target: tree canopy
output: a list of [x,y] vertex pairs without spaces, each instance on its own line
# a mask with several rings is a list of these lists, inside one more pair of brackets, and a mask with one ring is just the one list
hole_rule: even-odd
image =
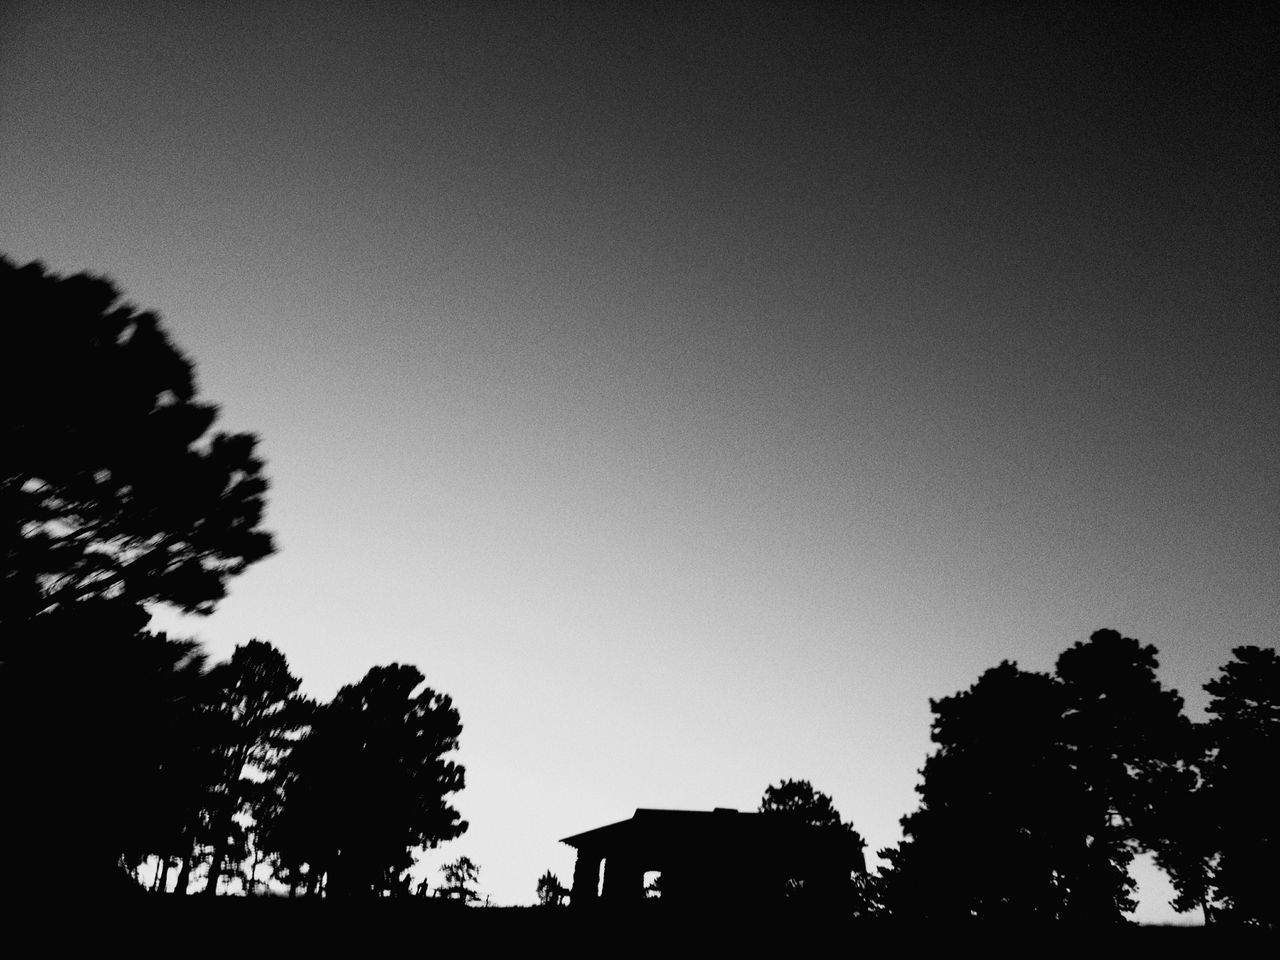
[[1173,902],[1180,910],[1203,906],[1206,921],[1280,927],[1280,911],[1275,898],[1274,866],[1280,849],[1280,827],[1276,816],[1280,795],[1275,785],[1274,760],[1280,753],[1280,656],[1274,648],[1243,646],[1233,649],[1233,656],[1204,687],[1211,698],[1206,710],[1210,720],[1200,728],[1194,766],[1199,780],[1167,813],[1158,861],[1169,872],[1179,897]]
[[[4,347],[0,362],[0,549],[0,708],[6,729],[25,732],[5,742],[5,769],[25,771],[29,790],[6,797],[5,822],[17,850],[36,842],[26,874],[37,885],[55,880],[38,872],[46,865],[80,861],[89,887],[118,882],[120,869],[145,846],[172,843],[172,806],[157,812],[149,801],[185,790],[191,770],[174,754],[172,736],[191,733],[189,708],[203,659],[193,645],[147,634],[145,603],[167,603],[185,612],[208,613],[225,594],[227,581],[273,551],[271,535],[261,529],[266,483],[251,434],[212,432],[218,408],[198,398],[191,363],[170,341],[155,314],[125,304],[110,281],[88,274],[56,277],[36,262],[20,267],[0,256],[0,303],[4,303]],[[77,843],[65,828],[69,818],[96,824],[91,838]],[[75,812],[64,809],[73,796],[82,798]]]
[[930,702],[935,716],[931,732],[937,750],[926,759],[920,786],[921,807],[901,820],[906,838],[897,849],[886,851],[886,898],[892,913],[932,920],[980,920],[1018,923],[1063,920],[1093,922],[1118,920],[1120,911],[1133,908],[1126,869],[1131,855],[1114,840],[1106,811],[1077,776],[1061,736],[1066,697],[1061,684],[1048,675],[1023,671],[1006,661],[984,673],[969,690]]
[[777,786],[771,785],[766,788],[757,811],[763,813],[778,813],[797,817],[809,825],[820,827],[845,827],[852,830],[850,825],[844,824],[829,795],[815,790],[808,781],[784,779]]
[[267,823],[276,808],[280,765],[314,714],[315,705],[297,694],[301,681],[291,673],[284,655],[271,645],[258,639],[237,647],[229,660],[217,665],[207,674],[205,711],[215,729],[211,742],[211,773],[201,811],[211,849],[211,861],[204,893],[214,895],[229,849],[233,847],[243,817]]
[[1182,767],[1192,727],[1183,710],[1183,701],[1176,691],[1164,688],[1157,677],[1158,651],[1154,645],[1145,645],[1112,629],[1094,631],[1087,643],[1076,643],[1057,658],[1055,672],[1065,695],[1061,737],[1080,779],[1125,831],[1126,841],[1134,851],[1150,849],[1157,842],[1155,821],[1158,806],[1184,783]]
[[437,896],[458,901],[464,904],[468,904],[478,901],[480,897],[476,887],[479,875],[479,868],[469,857],[463,856],[445,864],[442,869],[443,882],[437,891]]
[[156,315],[124,303],[111,281],[86,274],[58,277],[35,262],[21,267],[0,256],[0,300],[7,308],[0,395],[6,413],[0,431],[0,529],[5,559],[0,601],[0,623],[12,623],[87,598],[121,598],[135,602],[166,602],[186,612],[208,613],[225,594],[227,580],[273,552],[272,537],[260,527],[267,485],[251,434],[211,432],[218,408],[198,398],[192,364],[170,340]]
[[24,887],[53,887],[74,866],[80,886],[95,893],[136,891],[128,873],[149,859],[157,864],[153,890],[167,891],[170,865],[181,863],[175,890],[183,894],[202,869],[205,894],[217,894],[222,877],[238,874],[249,889],[264,864],[293,888],[352,894],[399,890],[414,850],[456,836],[467,827],[446,799],[463,786],[463,768],[447,756],[457,748],[461,722],[448,697],[420,687],[424,677],[412,666],[376,667],[321,708],[302,697],[282,652],[254,639],[210,669],[198,643],[147,632],[150,604],[167,604],[187,613],[208,614],[224,596],[230,579],[273,552],[272,536],[261,528],[267,484],[253,434],[214,431],[218,408],[198,397],[192,364],[170,340],[156,315],[124,303],[111,281],[92,275],[55,276],[37,262],[20,267],[0,256],[0,300],[6,308],[0,396],[7,408],[0,434],[0,722],[22,735],[4,739],[5,768],[21,772],[23,790],[5,790],[1,817],[12,862],[4,881]]
[[350,896],[406,892],[405,872],[413,865],[412,850],[433,847],[464,832],[467,826],[447,798],[464,787],[464,768],[447,756],[457,748],[462,725],[449,697],[424,687],[422,674],[413,666],[394,664],[372,668],[360,682],[342,687],[331,703],[316,710],[310,734],[294,747],[283,769],[283,810],[273,828],[273,844],[285,862],[326,877],[326,891],[333,895]]
[[[1076,643],[1058,658],[1054,675],[1025,672],[1007,661],[985,672],[971,689],[932,702],[934,750],[922,772],[920,808],[903,819],[905,842],[883,853],[890,866],[882,872],[879,893],[891,912],[947,918],[1116,923],[1135,906],[1128,867],[1137,851],[1167,851],[1171,843],[1183,844],[1170,810],[1185,811],[1189,778],[1187,755],[1194,735],[1178,694],[1159,683],[1157,649],[1109,629],[1094,632],[1086,643]],[[948,886],[962,864],[964,883]]]
[[564,901],[569,894],[569,890],[563,885],[556,874],[548,870],[539,878],[536,889],[537,900],[540,906],[554,907],[562,905]]
[[857,871],[857,877],[850,874],[826,877],[810,877],[808,883],[800,877],[787,880],[785,893],[788,898],[814,901],[841,902],[860,913],[866,908],[863,850],[866,842],[850,823],[844,821],[829,795],[814,789],[810,781],[784,779],[777,784],[766,787],[758,808],[758,813],[791,818],[809,827],[840,833],[839,843],[850,851]]

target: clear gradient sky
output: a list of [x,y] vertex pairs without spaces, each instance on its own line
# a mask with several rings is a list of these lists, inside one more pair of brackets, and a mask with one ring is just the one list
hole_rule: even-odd
[[[1280,253],[1274,77],[1278,21],[1259,4],[1127,9],[1033,5],[82,3],[37,2],[0,6],[0,253],[110,275],[135,303],[160,311],[229,429],[258,432],[272,484],[268,517],[281,551],[240,578],[213,617],[156,624],[204,640],[216,658],[254,636],[281,647],[311,694],[324,699],[377,663],[412,662],[460,708],[468,785],[456,802],[472,828],[427,861],[471,855],[495,903],[529,903],[544,869],[569,879],[573,855],[557,838],[630,815],[635,806],[753,809],[768,783],[809,778],[878,849],[897,840],[929,743],[929,698],[953,694],[1003,658],[1042,671],[1068,646],[1106,625],[1160,647],[1163,676],[1201,716],[1202,685],[1238,644],[1275,645],[1280,635]],[[1149,886],[1141,916],[1169,915]]]

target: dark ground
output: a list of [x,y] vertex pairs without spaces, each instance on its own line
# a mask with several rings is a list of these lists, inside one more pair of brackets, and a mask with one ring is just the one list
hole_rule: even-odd
[[740,956],[817,957],[864,955],[891,957],[927,952],[1036,957],[1055,956],[1214,957],[1270,955],[1273,945],[1266,934],[1198,928],[1129,926],[1096,930],[1062,928],[1014,929],[981,926],[935,929],[864,921],[793,911],[684,915],[647,905],[636,910],[583,912],[570,909],[512,908],[468,909],[433,901],[385,901],[363,904],[281,899],[220,898],[211,902],[193,898],[145,898],[98,912],[81,908],[48,915],[12,913],[19,927],[31,925],[42,954],[63,947],[81,952],[85,948],[235,957],[256,956],[354,955],[361,957],[446,955],[450,957],[543,954],[600,957]]

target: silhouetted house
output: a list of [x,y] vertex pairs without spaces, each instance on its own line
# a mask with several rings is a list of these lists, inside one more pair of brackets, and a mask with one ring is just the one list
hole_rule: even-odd
[[562,839],[578,851],[571,893],[571,905],[577,907],[602,901],[615,905],[644,900],[646,873],[659,872],[662,901],[699,907],[716,904],[773,904],[792,898],[814,903],[838,903],[849,893],[851,874],[865,872],[861,841],[844,829],[813,827],[781,814],[742,813],[722,808],[709,812],[641,808],[631,818]]

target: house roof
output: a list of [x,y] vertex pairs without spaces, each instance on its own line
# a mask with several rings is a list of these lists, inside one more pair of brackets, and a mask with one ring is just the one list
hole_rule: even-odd
[[615,842],[687,834],[722,835],[750,830],[761,814],[740,812],[725,808],[718,808],[713,811],[637,808],[633,817],[564,838],[562,842],[579,849],[585,846],[609,845]]
[[787,856],[841,856],[860,867],[863,861],[860,842],[848,831],[839,827],[815,827],[789,816],[772,813],[745,813],[723,808],[707,811],[638,808],[631,818],[566,837],[560,841],[580,850],[601,851],[642,851],[653,853],[666,850],[729,849],[752,850],[758,856],[768,857],[770,851],[785,852]]

